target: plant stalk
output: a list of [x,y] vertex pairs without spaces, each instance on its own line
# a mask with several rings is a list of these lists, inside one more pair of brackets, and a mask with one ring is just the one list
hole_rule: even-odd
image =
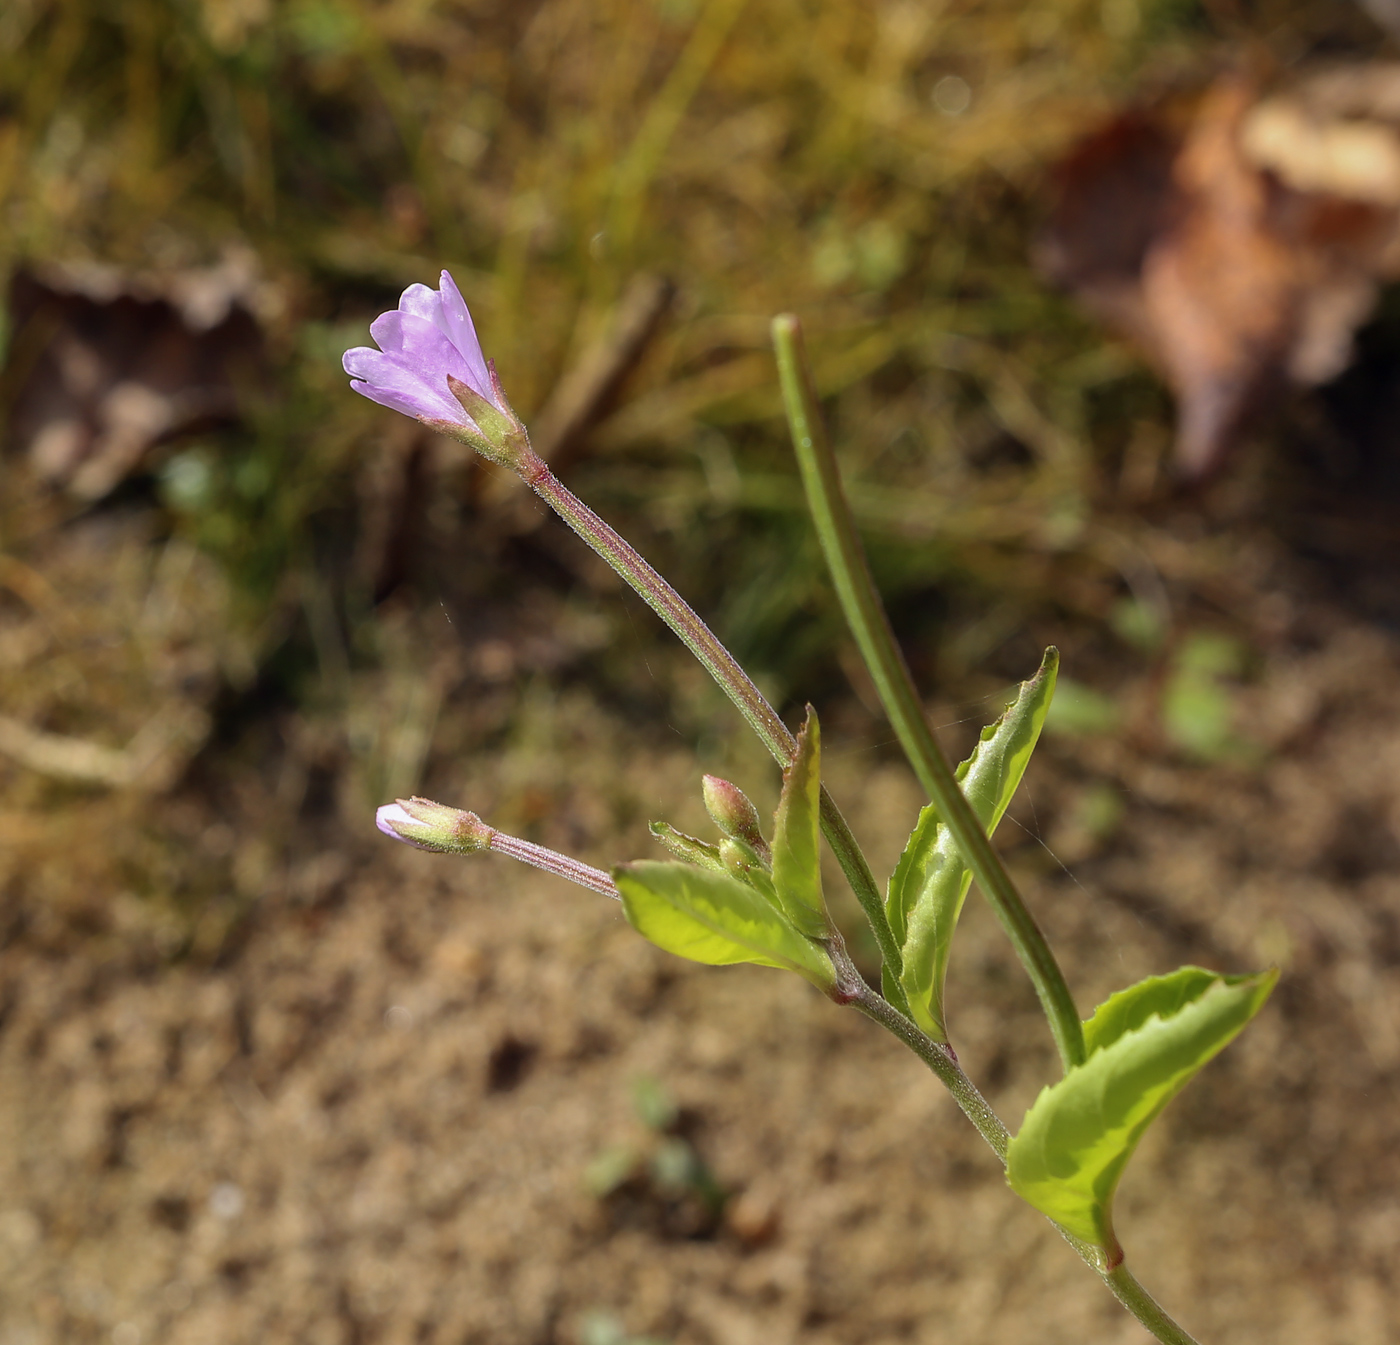
[[[557,479],[543,460],[529,450],[517,471],[529,486],[650,606],[706,669],[739,710],[781,767],[788,769],[796,751],[795,738],[738,662],[674,588],[620,535]],[[824,785],[820,802],[821,828],[870,924],[883,960],[898,969],[900,957],[873,874],[852,832]]]
[[[790,765],[797,747],[794,736],[731,654],[669,584],[629,543],[559,482],[542,459],[529,450],[519,470],[526,483],[639,594],[697,658],[733,702],[783,769]],[[1067,1043],[1055,1032],[1068,1068],[1066,1045],[1078,1044],[1078,1061],[1083,1059],[1082,1029],[1059,968],[961,792],[927,725],[869,576],[832,461],[833,498],[839,502],[855,565],[844,572],[864,579],[872,629],[883,629],[888,661],[877,665],[852,619],[868,663],[902,680],[915,714],[904,720],[926,739],[924,763],[936,762],[929,779],[948,799],[929,789],[988,897],[997,890],[984,874],[999,873],[1014,910],[1018,908],[1060,987],[1075,1031]],[[946,1087],[1004,1166],[1009,1138],[1006,1127],[957,1062],[951,1046],[933,1041],[900,1009],[868,986],[837,939],[831,949],[840,980],[853,990],[851,1002],[917,1054]],[[821,798],[821,827],[870,923],[885,962],[897,970],[901,960],[870,867],[838,808],[823,786]],[[1197,1345],[1157,1304],[1122,1264],[1108,1271],[1096,1259],[1097,1249],[1065,1235],[1078,1254],[1103,1278],[1117,1298],[1163,1345]],[[613,886],[607,876],[550,852],[524,854],[542,849],[512,838],[493,839],[490,847],[539,865],[599,892]],[[1033,960],[1026,963],[1055,1028],[1057,1021],[1042,987],[1046,966]],[[810,452],[815,440],[810,430],[800,436],[794,419],[794,438]],[[788,367],[805,375],[798,345]],[[790,337],[800,340],[796,319],[778,319],[790,323]],[[1026,962],[1018,934],[1008,927],[1013,943]],[[809,379],[803,384],[810,406],[816,407]],[[807,426],[819,423],[799,404]],[[829,532],[818,522],[825,550]],[[784,372],[784,391],[788,393],[789,373]],[[962,830],[951,819],[961,814]],[[838,536],[839,521],[829,535]]]
[[[850,998],[848,1002],[915,1052],[945,1086],[1004,1167],[1010,1136],[1006,1126],[958,1063],[949,1044],[936,1042],[868,985],[839,942],[827,946],[837,973],[837,984]],[[1110,1270],[1105,1264],[1103,1250],[1072,1235],[1052,1220],[1052,1224],[1081,1259],[1100,1277],[1123,1306],[1164,1345],[1198,1345],[1194,1338],[1176,1323],[1145,1290],[1122,1262]]]
[[610,875],[573,858],[526,840],[492,829],[488,844],[489,849],[565,879],[602,895],[620,900],[620,894]]
[[1085,1054],[1082,1026],[1074,1000],[1055,957],[958,784],[953,771],[929,727],[909,669],[898,646],[872,577],[824,427],[797,317],[783,314],[773,321],[773,335],[789,425],[813,521],[845,615],[895,732],[920,782],[946,824],[1027,971],[1039,997],[1066,1070],[1084,1062]]
[[1132,1275],[1125,1263],[1121,1263],[1109,1272],[1099,1271],[1100,1275],[1118,1300],[1134,1317],[1164,1345],[1199,1345],[1196,1339],[1171,1318]]
[[936,1042],[920,1030],[916,1024],[875,991],[861,978],[852,1004],[865,1016],[878,1023],[918,1055],[949,1091],[958,1105],[1004,1165],[1010,1136],[1006,1127],[958,1063],[949,1044]]

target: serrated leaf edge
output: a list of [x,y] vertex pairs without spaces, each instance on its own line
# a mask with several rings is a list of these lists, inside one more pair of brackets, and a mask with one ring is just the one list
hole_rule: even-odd
[[[1027,1112],[1020,1128],[1009,1142],[1007,1154],[1007,1181],[1016,1193],[1079,1238],[1104,1248],[1110,1265],[1122,1258],[1113,1229],[1112,1203],[1120,1179],[1147,1128],[1198,1073],[1225,1049],[1262,1008],[1280,976],[1277,968],[1257,973],[1227,976],[1218,973],[1214,984],[1186,1003],[1169,1020],[1154,1012],[1147,1020],[1093,1052],[1086,1061],[1055,1084],[1045,1086]],[[1150,1111],[1128,1130],[1128,1141],[1118,1147],[1118,1153],[1098,1170],[1112,1177],[1092,1210],[1093,1226],[1064,1221],[1029,1195],[1014,1177],[1017,1150],[1036,1114],[1053,1105],[1055,1098],[1065,1096],[1071,1087],[1078,1088],[1086,1074],[1099,1073],[1110,1076],[1112,1055],[1128,1055],[1134,1042],[1196,1008],[1212,993],[1256,982],[1254,993],[1243,1001],[1241,1021],[1189,1070],[1179,1072],[1173,1084],[1164,1092]],[[1042,1147],[1041,1162],[1046,1172],[1055,1175]]]

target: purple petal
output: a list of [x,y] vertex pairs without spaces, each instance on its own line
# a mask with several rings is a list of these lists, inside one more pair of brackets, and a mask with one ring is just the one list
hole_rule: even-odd
[[342,358],[342,365],[345,372],[353,377],[357,376],[357,370],[360,364],[360,357],[377,353],[366,347],[355,347],[346,351]]
[[440,311],[444,320],[446,333],[468,367],[469,375],[465,380],[476,391],[495,403],[486,364],[470,313],[458,288],[448,272],[444,269],[441,274]]
[[476,427],[446,385],[449,376],[457,378],[497,406],[501,407],[465,301],[449,273],[441,272],[441,293],[419,283],[406,288],[396,309],[382,314],[371,324],[370,333],[380,349],[358,347],[346,352],[342,364],[352,379],[352,388],[369,399],[408,415]]
[[[459,352],[444,332],[431,322],[415,314],[396,312],[383,314],[371,327],[371,332],[385,352],[419,367],[424,377],[436,382],[451,374],[465,381],[469,372]],[[394,343],[392,347],[386,346],[383,337]]]
[[441,419],[438,413],[440,408],[427,403],[426,399],[418,400],[403,394],[376,387],[364,381],[352,380],[351,385],[352,390],[379,404],[395,410],[416,419],[425,416],[431,419]]
[[466,414],[447,387],[445,373],[440,381],[432,380],[425,369],[402,354],[388,354],[366,348],[359,348],[346,354],[344,365],[347,373],[379,391],[394,394],[409,401],[415,408],[412,414],[452,420],[459,423],[466,422]]
[[393,824],[413,826],[420,825],[398,803],[380,806],[376,813],[376,826],[383,833],[397,840],[404,839],[395,829]]
[[370,331],[372,338],[384,353],[394,354],[402,352],[404,348],[403,315],[396,309],[380,315],[370,324]]
[[443,331],[444,335],[450,335],[442,320],[442,300],[437,292],[422,284],[413,284],[404,291],[399,302],[398,311],[416,316],[432,323]]

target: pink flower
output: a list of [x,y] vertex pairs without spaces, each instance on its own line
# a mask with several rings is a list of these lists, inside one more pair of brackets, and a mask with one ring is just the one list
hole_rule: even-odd
[[452,375],[502,411],[508,411],[490,373],[465,302],[447,270],[442,272],[439,291],[418,283],[405,290],[396,310],[382,314],[369,328],[380,349],[358,347],[345,352],[342,367],[351,376],[353,389],[369,399],[413,417],[449,422],[478,429],[447,384]]

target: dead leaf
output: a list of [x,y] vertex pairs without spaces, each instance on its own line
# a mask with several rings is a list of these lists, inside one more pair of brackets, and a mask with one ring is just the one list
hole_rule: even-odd
[[270,299],[250,260],[233,253],[214,267],[192,269],[159,278],[88,263],[19,271],[11,283],[10,310],[16,329],[8,366],[14,386],[9,444],[26,455],[37,474],[82,501],[100,500],[143,464],[151,447],[174,436],[236,418],[239,384],[254,377],[262,359],[262,335],[254,310],[266,309]]
[[1212,473],[1271,396],[1289,386],[1316,385],[1340,374],[1351,358],[1352,335],[1373,307],[1378,281],[1393,272],[1400,221],[1400,137],[1380,123],[1344,125],[1333,113],[1304,114],[1301,103],[1278,96],[1262,101],[1250,81],[1233,74],[1210,86],[1185,118],[1177,105],[1127,112],[1076,148],[1059,170],[1059,201],[1040,252],[1040,265],[1103,319],[1138,344],[1162,371],[1179,402],[1175,460],[1180,475],[1195,481]]

